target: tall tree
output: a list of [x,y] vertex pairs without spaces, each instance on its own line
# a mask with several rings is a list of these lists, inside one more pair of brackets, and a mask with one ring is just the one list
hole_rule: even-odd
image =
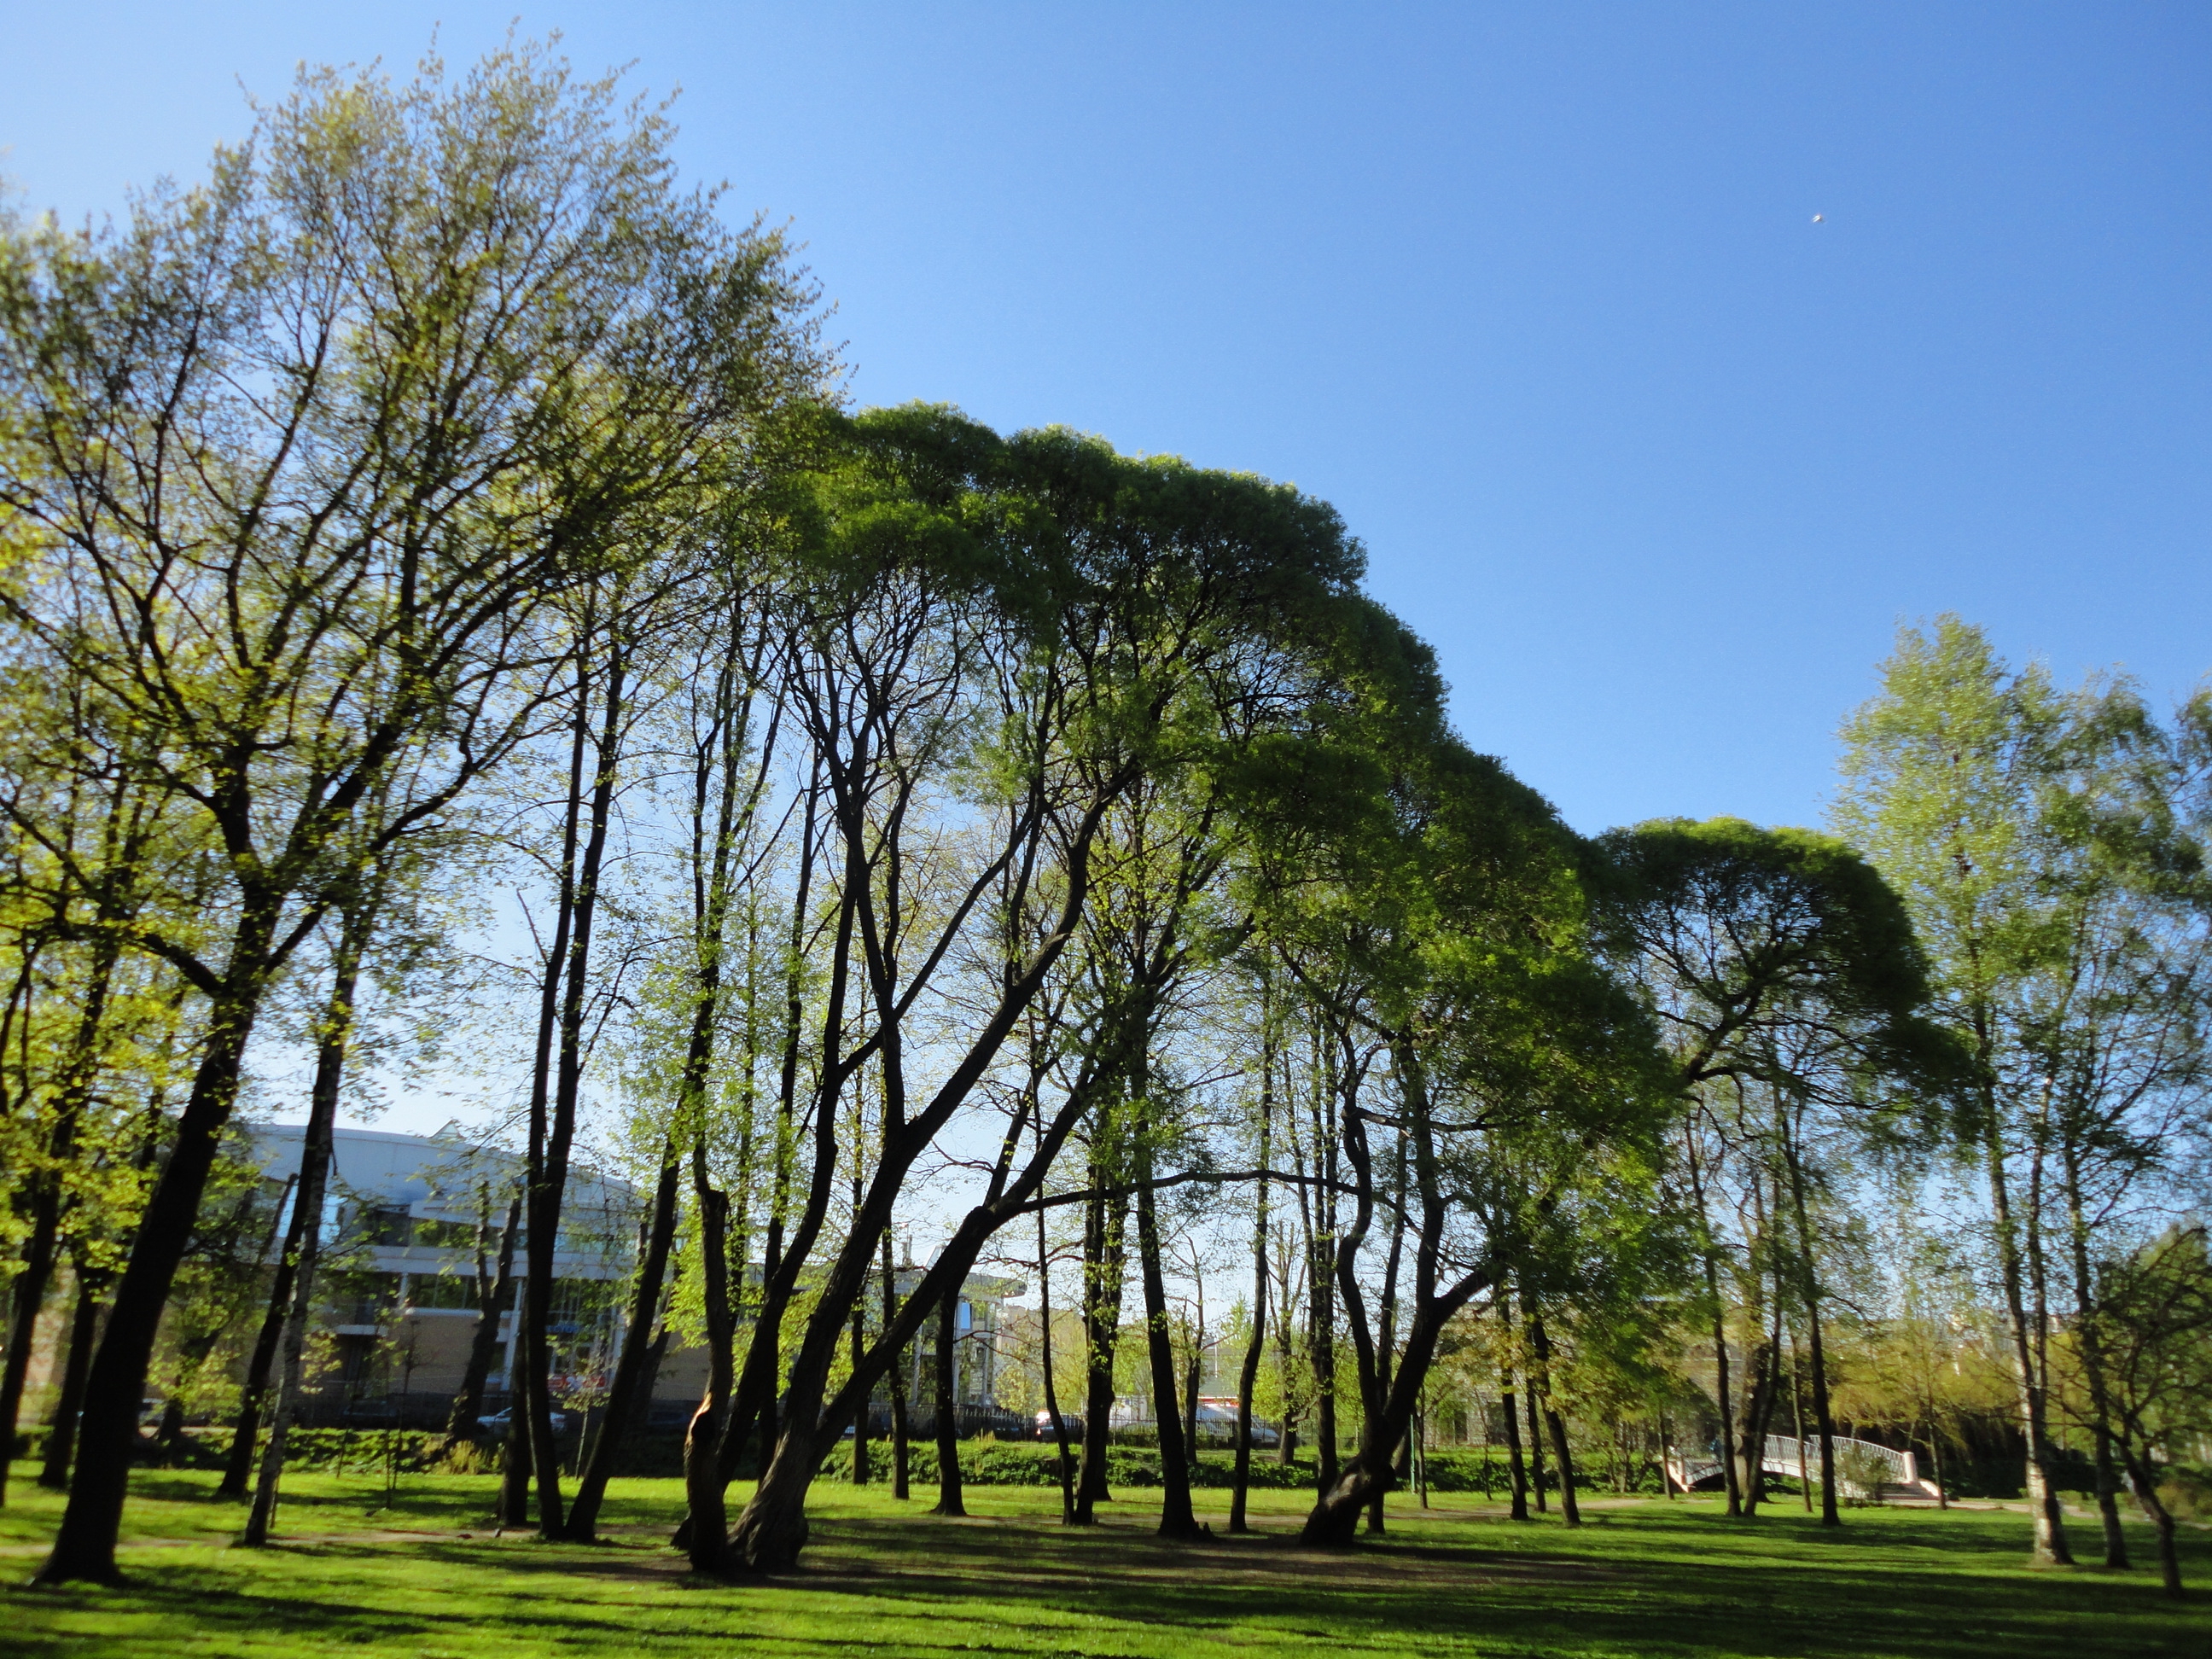
[[[1957,1150],[1978,1166],[1987,1191],[1991,1244],[2010,1340],[2039,1559],[2070,1560],[2054,1472],[2048,1376],[2055,1254],[2083,1317],[2095,1298],[2088,1244],[2100,1209],[2118,1220],[2131,1208],[2127,1194],[2157,1167],[2158,1121],[2202,1091],[2186,1044],[2161,1041],[2201,1020],[2202,969],[2157,941],[2160,903],[2196,907],[2181,877],[2202,858],[2172,793],[2197,717],[2188,710],[2172,738],[2156,732],[2128,686],[2094,684],[2065,694],[2039,666],[2011,670],[1973,626],[1946,615],[1928,629],[1905,629],[1882,670],[1882,690],[1848,721],[1837,821],[1899,889],[1935,963],[1938,1011],[1972,1055],[1971,1089],[1955,1127]],[[2108,1429],[2096,1432],[2108,1559],[2123,1559]]]
[[[80,1468],[44,1580],[112,1579],[131,1444],[152,1345],[269,987],[335,902],[344,875],[328,857],[383,775],[404,762],[433,782],[378,830],[387,845],[432,820],[534,727],[544,604],[617,550],[629,515],[695,479],[702,456],[757,410],[815,380],[806,291],[773,237],[723,229],[708,200],[676,192],[660,118],[617,106],[612,82],[579,84],[542,48],[500,51],[455,82],[434,62],[399,88],[375,72],[309,71],[291,99],[264,112],[253,144],[220,154],[207,185],[143,198],[122,228],[84,236],[10,221],[0,242],[0,386],[24,439],[0,459],[0,495],[39,562],[3,598],[11,651],[95,692],[102,720],[131,734],[147,780],[185,800],[223,854],[219,931],[92,925],[167,962],[205,1000],[207,1028],[171,1149],[123,1273],[88,1387]],[[16,833],[40,838],[47,826],[15,815]]]

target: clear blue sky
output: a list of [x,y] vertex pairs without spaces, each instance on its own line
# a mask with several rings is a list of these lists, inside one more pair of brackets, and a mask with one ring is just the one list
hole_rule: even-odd
[[[1954,608],[2064,676],[2118,664],[2168,697],[2211,667],[2212,11],[2199,4],[2044,6],[2040,5],[936,6],[556,4],[522,10],[525,32],[561,28],[580,67],[635,60],[637,85],[682,88],[683,156],[696,174],[728,179],[735,208],[792,222],[830,297],[861,400],[945,399],[1002,427],[1060,421],[1141,450],[1285,477],[1336,503],[1370,550],[1373,588],[1437,647],[1462,727],[1589,829],[1667,812],[1811,821],[1828,786],[1838,718],[1863,695],[1898,622]],[[75,216],[118,206],[126,184],[198,173],[212,143],[246,130],[240,87],[279,94],[299,58],[411,64],[441,17],[448,57],[471,57],[501,34],[517,0],[491,6],[1,3],[0,161],[26,204]]]

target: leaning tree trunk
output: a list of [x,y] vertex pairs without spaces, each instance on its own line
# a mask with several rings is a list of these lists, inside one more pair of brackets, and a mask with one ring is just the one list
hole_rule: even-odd
[[1360,1451],[1344,1466],[1337,1483],[1319,1498],[1302,1528],[1301,1538],[1310,1545],[1351,1545],[1377,1486],[1387,1487],[1395,1479],[1391,1460],[1409,1434],[1444,1328],[1470,1298],[1491,1283],[1487,1268],[1470,1274],[1444,1293],[1417,1295],[1402,1351],[1381,1410],[1372,1414],[1364,1427]]
[[263,1449],[255,1488],[240,1543],[248,1547],[266,1547],[276,1516],[283,1468],[289,1444],[289,1437],[303,1385],[306,1338],[313,1311],[313,1277],[319,1248],[319,1229],[310,1228],[304,1242],[295,1278],[294,1301],[288,1313],[281,1348],[281,1364],[268,1438]]
[[1532,1373],[1525,1370],[1522,1373],[1532,1486],[1536,1513],[1547,1514],[1549,1508],[1547,1470],[1541,1412],[1540,1389]]
[[307,1330],[312,1317],[325,1195],[331,1164],[335,1115],[353,1024],[356,984],[360,961],[372,923],[368,914],[350,911],[344,919],[331,998],[319,1042],[309,1121],[302,1139],[301,1172],[295,1201],[312,1218],[303,1230],[282,1346],[282,1365],[268,1442],[264,1449],[255,1490],[241,1541],[250,1546],[265,1546],[274,1520],[289,1435],[304,1381],[303,1364]]
[[[268,1304],[249,1363],[224,1474],[216,1491],[220,1497],[246,1498],[253,1468],[253,1452],[289,1310],[299,1246],[306,1222],[303,1211],[295,1203],[279,1248]],[[285,1185],[286,1198],[295,1191],[299,1176],[295,1176]]]
[[565,1535],[574,1542],[592,1541],[597,1516],[625,1433],[634,1416],[652,1342],[651,1329],[659,1308],[676,1229],[677,1197],[682,1164],[672,1137],[665,1139],[645,1250],[630,1315],[599,1425],[566,1520]]
[[58,1182],[51,1170],[35,1176],[30,1231],[23,1247],[23,1262],[10,1289],[14,1309],[3,1368],[0,1366],[0,1502],[4,1500],[9,1468],[16,1455],[17,1427],[38,1320],[44,1307],[56,1260],[60,1200]]
[[2121,1450],[2131,1486],[2139,1504],[2156,1528],[2163,1589],[2170,1598],[2181,1599],[2185,1593],[2179,1564],[2174,1516],[2157,1494],[2155,1476],[2144,1456],[2139,1456],[2131,1446],[2123,1444]]
[[279,905],[271,895],[249,895],[230,939],[228,973],[210,992],[201,1055],[168,1158],[146,1204],[88,1380],[76,1475],[52,1549],[35,1581],[47,1585],[80,1580],[120,1583],[115,1554],[149,1366],[172,1284],[195,1233],[201,1199],[240,1086],[244,1058],[265,987]]
[[35,1332],[58,1256],[64,1199],[60,1170],[75,1158],[77,1128],[94,1083],[100,1037],[121,946],[110,935],[96,944],[63,1074],[58,1080],[57,1109],[45,1146],[49,1167],[32,1176],[31,1228],[23,1249],[23,1262],[12,1287],[14,1319],[3,1364],[0,1362],[0,1502],[3,1504],[9,1467],[15,1455],[21,1407]]
[[1552,1352],[1542,1318],[1533,1297],[1528,1298],[1526,1309],[1537,1366],[1536,1394],[1540,1395],[1545,1419],[1549,1430],[1558,1471],[1561,1511],[1567,1526],[1577,1528],[1580,1522],[1572,1455],[1562,1413],[1558,1410],[1552,1390]]

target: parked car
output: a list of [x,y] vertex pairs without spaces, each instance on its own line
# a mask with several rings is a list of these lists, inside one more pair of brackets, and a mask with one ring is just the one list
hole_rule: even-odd
[[[1237,1411],[1233,1403],[1228,1404],[1201,1399],[1196,1411],[1196,1433],[1201,1443],[1235,1445],[1237,1436]],[[1278,1430],[1255,1415],[1251,1423],[1251,1443],[1256,1448],[1273,1448],[1279,1443]]]
[[[510,1407],[495,1414],[480,1417],[477,1419],[479,1426],[502,1438],[506,1437],[514,1425],[514,1409]],[[552,1431],[556,1436],[565,1431],[568,1418],[566,1413],[558,1410],[550,1413]]]

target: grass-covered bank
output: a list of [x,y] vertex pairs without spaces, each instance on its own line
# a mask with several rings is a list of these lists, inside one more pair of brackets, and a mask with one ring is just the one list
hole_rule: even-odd
[[[1192,1658],[1281,1652],[1498,1656],[2064,1656],[2066,1659],[2201,1658],[2212,1640],[2212,1603],[2166,1604],[2149,1571],[2033,1571],[2025,1564],[2025,1517],[2006,1511],[1856,1511],[1839,1534],[1823,1534],[1794,1510],[1733,1526],[1708,1502],[1594,1504],[1579,1534],[1546,1521],[1518,1525],[1479,1503],[1394,1510],[1389,1537],[1334,1556],[1296,1546],[1300,1493],[1255,1493],[1260,1538],[1168,1549],[1150,1538],[1151,1498],[1132,1492],[1095,1532],[1061,1529],[1051,1492],[1007,1486],[971,1492],[972,1521],[941,1522],[876,1488],[820,1487],[814,1545],[799,1574],[734,1586],[695,1580],[663,1542],[679,1502],[674,1481],[617,1482],[607,1510],[613,1541],[596,1547],[550,1547],[481,1529],[492,1483],[477,1476],[403,1480],[395,1504],[367,1477],[301,1476],[282,1521],[286,1545],[261,1553],[223,1547],[239,1512],[207,1497],[213,1478],[190,1470],[142,1475],[122,1590],[20,1589],[59,1509],[20,1468],[0,1529],[12,1565],[0,1601],[0,1652],[40,1656],[382,1654],[419,1659],[536,1659],[539,1656],[1012,1653]],[[2212,1543],[2191,1533],[2187,1571],[2212,1575]]]

